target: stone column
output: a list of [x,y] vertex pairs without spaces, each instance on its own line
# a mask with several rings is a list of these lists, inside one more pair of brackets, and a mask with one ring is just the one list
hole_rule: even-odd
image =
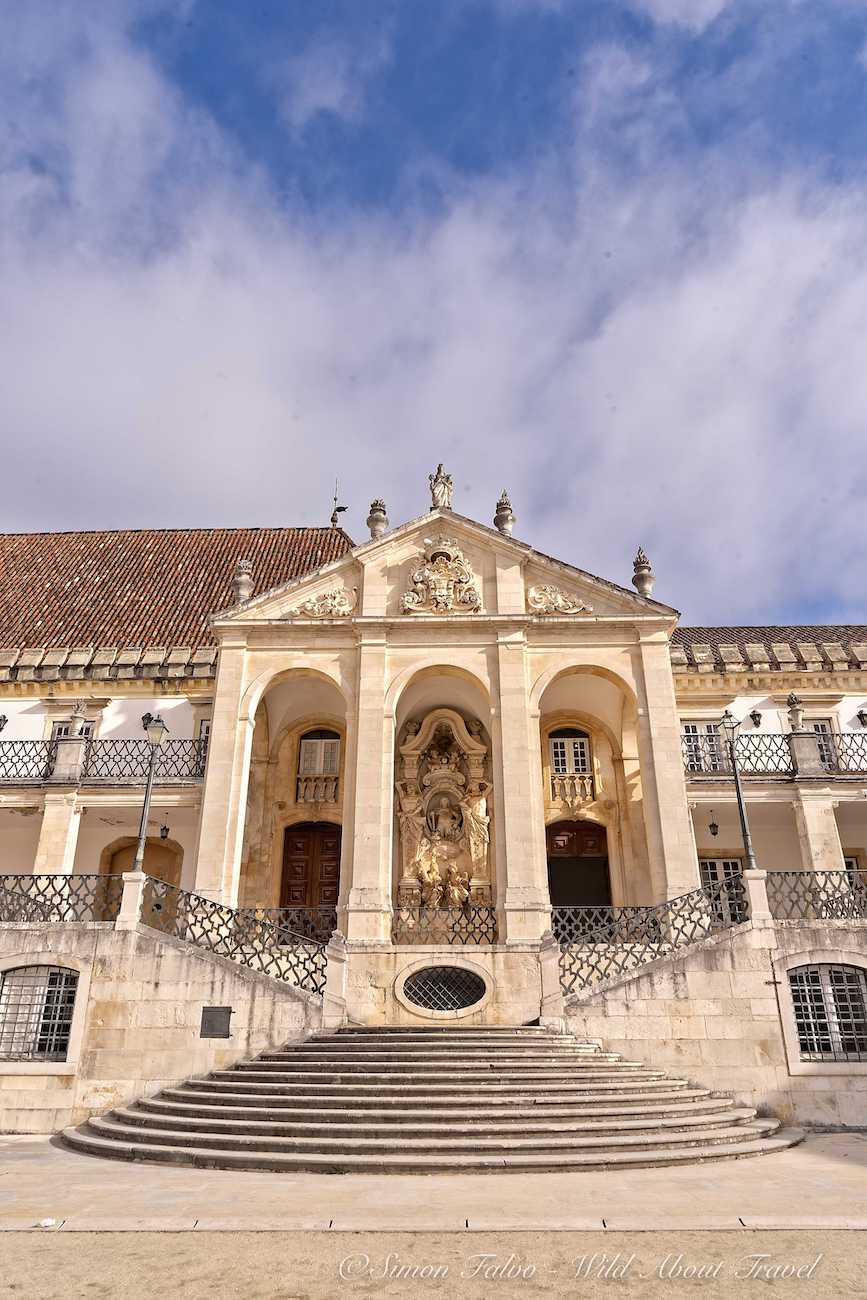
[[[79,806],[76,791],[49,791],[45,793],[43,817],[33,869],[35,874],[70,874],[73,869],[82,808]],[[87,864],[94,874],[98,872],[98,864]]]
[[498,793],[505,844],[505,886],[502,908],[505,925],[505,942],[538,942],[551,925],[550,901],[548,888],[541,759],[538,714],[531,713],[526,658],[526,639],[522,630],[499,633],[497,650],[499,687],[499,744],[495,759],[501,773]]
[[640,654],[644,680],[644,711],[638,715],[642,789],[652,882],[657,904],[699,888],[700,878],[686,793],[679,718],[676,703],[667,634],[661,630],[640,641]]
[[145,884],[148,878],[144,872],[124,872],[122,876],[123,888],[120,908],[114,927],[119,930],[135,930],[142,920],[143,893]]
[[798,790],[793,803],[800,853],[800,863],[792,865],[790,869],[816,871],[845,871],[843,852],[834,810],[834,801],[825,794],[812,794],[808,791]]
[[765,927],[773,923],[769,903],[767,889],[767,872],[761,869],[751,870],[747,869],[743,873],[743,879],[747,898],[749,905],[749,918],[753,925],[759,927]]
[[220,653],[209,750],[202,801],[194,890],[214,900],[233,906],[238,906],[240,866],[253,729],[253,721],[240,714],[245,685],[246,647],[243,641],[222,644]]
[[326,949],[327,968],[322,1013],[322,1029],[330,1033],[345,1026],[347,1022],[346,989],[347,963],[347,947],[345,939],[339,931],[334,931]]
[[345,834],[351,837],[351,871],[345,916],[347,941],[390,943],[392,912],[392,845],[394,758],[394,719],[385,715],[387,646],[383,633],[364,631],[359,649],[355,720],[351,747],[347,751],[346,771]]
[[560,980],[560,947],[552,931],[548,930],[542,937],[539,956],[541,991],[540,1018],[540,1026],[560,1032],[566,1032],[563,991]]

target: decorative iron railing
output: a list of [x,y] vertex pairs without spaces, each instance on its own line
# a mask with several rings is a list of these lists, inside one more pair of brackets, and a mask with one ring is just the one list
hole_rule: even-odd
[[[736,748],[739,770],[743,776],[791,775],[794,770],[787,734],[757,733],[738,737]],[[726,742],[721,735],[703,732],[699,733],[682,733],[681,737],[684,766],[688,776],[713,776],[732,777],[732,769]]]
[[605,918],[598,927],[582,932],[580,919],[569,922],[576,936],[560,940],[560,983],[566,994],[590,988],[608,979],[627,974],[658,957],[667,956],[702,939],[746,921],[749,917],[749,905],[742,879],[734,878],[699,889],[655,907],[610,909],[615,915]]
[[852,919],[867,919],[867,885],[858,871],[768,871],[766,878],[769,909],[776,920]]
[[120,908],[123,886],[122,877],[109,875],[23,874],[0,875],[0,923],[111,921],[116,919]]
[[[89,782],[121,783],[144,783],[147,778],[151,752],[151,746],[148,739],[94,740],[88,742],[82,772],[82,780]],[[204,774],[207,751],[207,741],[191,739],[167,739],[160,746],[157,753],[154,780],[161,783],[200,780]]]
[[296,783],[296,802],[300,804],[305,803],[325,803],[332,804],[338,802],[339,776],[332,774],[309,775],[299,776]]
[[28,740],[11,741],[0,741],[0,781],[19,783],[32,782],[41,783],[51,779],[57,755],[57,742]]
[[279,933],[292,937],[301,936],[324,944],[328,943],[337,925],[337,912],[335,906],[317,906],[273,909],[261,908],[246,908],[238,909],[238,915],[247,918],[258,919],[275,924]]
[[648,908],[640,906],[614,907],[615,906],[552,906],[552,929],[555,937],[561,946],[584,942],[588,936],[609,930],[614,935],[620,925],[628,924],[633,918],[641,918],[646,912]]
[[286,926],[252,911],[241,912],[149,877],[143,887],[142,922],[163,933],[239,963],[253,970],[318,994],[325,989],[327,959],[323,943],[292,932]]
[[553,801],[563,803],[569,806],[574,806],[594,800],[594,784],[592,774],[551,774],[551,791]]
[[492,945],[497,942],[497,922],[495,908],[487,905],[468,905],[462,908],[400,907],[394,914],[392,933],[394,944]]
[[824,735],[820,739],[832,741],[836,770],[841,773],[853,773],[862,774],[867,773],[867,732],[840,733],[834,736]]

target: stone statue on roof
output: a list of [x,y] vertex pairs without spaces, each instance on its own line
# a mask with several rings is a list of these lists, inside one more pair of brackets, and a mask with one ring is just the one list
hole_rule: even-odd
[[444,472],[443,465],[441,462],[437,467],[436,475],[429,475],[429,481],[432,503],[432,509],[450,509],[452,504],[453,484],[452,476]]

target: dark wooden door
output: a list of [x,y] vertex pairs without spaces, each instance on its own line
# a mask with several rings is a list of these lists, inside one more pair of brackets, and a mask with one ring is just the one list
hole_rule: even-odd
[[607,837],[604,827],[585,822],[559,822],[547,827],[547,850],[550,900],[553,906],[611,906],[611,898],[607,851]]
[[341,836],[341,828],[327,823],[317,823],[287,828],[284,837],[283,861],[280,906],[285,908],[312,906],[335,906],[338,901]]

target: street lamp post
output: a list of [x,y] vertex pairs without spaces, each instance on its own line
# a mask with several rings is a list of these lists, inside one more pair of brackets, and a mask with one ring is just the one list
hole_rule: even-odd
[[736,742],[741,723],[728,709],[724,713],[720,724],[726,736],[735,787],[745,852],[747,869],[752,871],[758,869],[751,839],[736,753]]
[[136,853],[132,869],[140,873],[143,869],[147,830],[147,825],[157,758],[160,747],[169,729],[160,716],[147,713],[141,719],[150,747],[148,771]]

